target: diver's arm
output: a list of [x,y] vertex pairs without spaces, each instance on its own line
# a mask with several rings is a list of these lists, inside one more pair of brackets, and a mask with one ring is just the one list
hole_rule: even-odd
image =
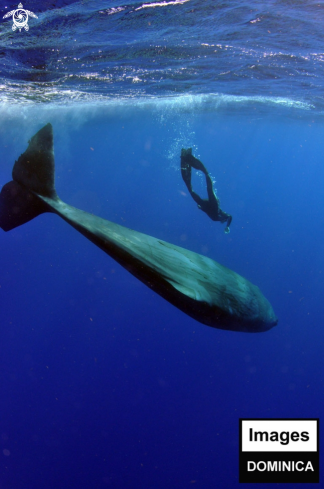
[[230,231],[230,228],[229,227],[232,221],[232,216],[230,215],[228,215],[227,219],[227,223],[224,231],[227,235]]

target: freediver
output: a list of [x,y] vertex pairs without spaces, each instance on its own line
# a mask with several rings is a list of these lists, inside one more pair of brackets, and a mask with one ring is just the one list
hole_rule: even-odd
[[[225,232],[227,235],[230,231],[229,227],[232,221],[232,216],[223,211],[220,207],[220,203],[213,189],[213,184],[209,174],[203,163],[192,155],[192,148],[186,149],[181,149],[181,174],[190,194],[198,206],[198,208],[205,212],[213,221],[219,221],[222,223],[226,222]],[[197,193],[193,191],[191,181],[191,169],[192,167],[197,170],[201,171],[205,174],[207,189],[208,199],[202,199]]]

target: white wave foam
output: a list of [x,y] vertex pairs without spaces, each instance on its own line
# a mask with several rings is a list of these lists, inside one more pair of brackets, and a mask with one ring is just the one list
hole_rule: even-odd
[[143,96],[139,97],[131,93],[127,96],[119,97],[111,97],[74,90],[63,90],[53,87],[42,88],[34,86],[30,89],[30,87],[12,84],[0,93],[0,112],[3,118],[6,114],[12,116],[22,114],[22,109],[31,111],[36,110],[60,111],[61,113],[86,112],[99,115],[101,113],[109,116],[121,112],[125,115],[131,115],[139,111],[154,111],[158,117],[162,116],[188,114],[192,115],[205,112],[229,111],[230,113],[253,109],[254,113],[261,109],[269,110],[272,114],[276,114],[276,108],[287,110],[309,111],[313,112],[314,106],[306,102],[289,98],[279,97],[229,95],[221,94],[193,94],[163,97]]
[[169,2],[165,1],[159,2],[154,2],[146,4],[144,4],[140,7],[136,8],[135,11],[136,11],[140,10],[144,8],[161,7],[173,5],[183,4],[191,0],[174,0]]

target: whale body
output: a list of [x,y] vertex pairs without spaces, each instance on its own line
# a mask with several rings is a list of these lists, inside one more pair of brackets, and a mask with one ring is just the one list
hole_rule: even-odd
[[185,313],[203,324],[220,329],[245,332],[260,332],[268,330],[277,324],[278,320],[269,301],[264,297],[259,288],[240,275],[209,258],[139,232],[132,230],[73,207],[63,202],[56,193],[54,182],[55,171],[54,162],[53,130],[51,124],[47,124],[31,138],[27,149],[15,163],[12,174],[13,180],[4,185],[0,194],[0,226],[4,231],[8,231],[27,222],[43,212],[51,212],[58,215],[115,260],[137,278],[169,302]]

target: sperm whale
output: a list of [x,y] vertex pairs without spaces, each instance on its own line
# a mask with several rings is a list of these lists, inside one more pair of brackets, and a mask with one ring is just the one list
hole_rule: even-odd
[[49,122],[33,136],[29,142],[27,150],[15,162],[12,173],[13,180],[4,185],[0,194],[0,227],[7,232],[45,212],[50,212],[58,215],[151,289],[189,316],[206,325],[221,329],[244,332],[263,332],[275,326],[278,321],[271,305],[258,288],[240,275],[209,258],[142,233],[132,230],[73,207],[63,202],[57,195],[54,181],[55,173],[53,131],[52,126]]

